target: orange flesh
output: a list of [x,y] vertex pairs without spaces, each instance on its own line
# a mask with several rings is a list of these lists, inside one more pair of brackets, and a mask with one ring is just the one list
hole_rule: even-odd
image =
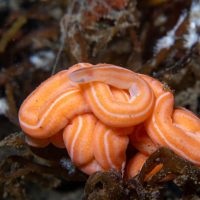
[[[200,166],[200,140],[199,135],[200,131],[199,126],[200,128],[200,119],[190,112],[185,110],[175,110],[175,122],[173,116],[174,110],[173,112],[174,106],[174,98],[172,93],[168,91],[164,91],[161,83],[160,86],[153,88],[156,98],[157,96],[156,103],[153,114],[147,123],[146,129],[148,134],[152,139],[156,143],[157,143],[161,146],[165,146],[171,149],[176,153],[182,157]],[[152,84],[152,77],[148,84]]]
[[[44,147],[51,143],[57,147],[62,148],[65,146],[73,162],[84,172],[88,174],[101,170],[102,171],[113,168],[122,172],[126,161],[126,149],[130,139],[131,144],[140,151],[129,163],[126,169],[129,177],[135,176],[141,168],[148,156],[154,152],[160,146],[165,146],[169,148],[179,155],[195,164],[200,165],[200,119],[191,112],[183,108],[174,109],[174,98],[172,93],[161,83],[157,80],[149,76],[135,73],[131,71],[114,65],[104,64],[92,65],[88,63],[80,63],[67,70],[62,71],[51,77],[45,81],[33,92],[27,98],[23,103],[19,112],[19,121],[23,130],[27,135],[26,142],[34,147]],[[147,175],[146,180],[150,178],[162,168],[158,165]]]
[[26,143],[30,145],[31,146],[39,148],[43,148],[47,146],[51,143],[56,147],[59,148],[65,148],[65,147],[62,134],[63,134],[63,131],[61,131],[57,133],[53,136],[49,138],[43,139],[34,138],[27,135],[25,139]]
[[35,91],[31,93],[23,103],[20,108],[19,113],[19,120],[21,127],[25,133],[32,137],[43,139],[51,137],[66,126],[68,122],[68,120],[78,114],[82,114],[87,112],[90,110],[81,94],[80,90],[78,85],[72,82],[68,78],[68,73],[81,67],[78,63],[77,65],[73,66],[69,71],[65,70],[60,72],[43,82]]
[[65,128],[64,132],[63,137],[65,145],[67,149],[68,153],[75,165],[80,166],[85,164],[89,162],[93,159],[93,139],[94,131],[97,120],[93,115],[89,114],[85,114],[85,115],[78,116],[73,119],[70,125]]
[[144,181],[148,181],[156,174],[163,168],[163,164],[161,163],[157,165],[152,169],[153,170],[149,172],[145,177]]
[[126,136],[120,136],[116,133],[117,131],[118,130],[113,130],[108,127],[100,122],[98,122],[95,128],[93,141],[94,153],[95,158],[100,164],[104,169],[108,170],[112,168],[118,170],[118,171],[122,170],[124,163],[125,165],[126,159],[126,155],[125,153],[127,148],[128,142],[128,137]]
[[142,168],[143,164],[145,163],[148,158],[149,157],[145,155],[139,152],[140,153],[138,153],[130,160],[129,161],[126,168],[126,177],[129,179],[135,176],[139,173]]
[[[72,80],[81,83],[87,83],[82,86],[84,93],[85,97],[93,112],[102,122],[110,126],[115,127],[128,127],[133,126],[142,122],[149,117],[152,111],[154,104],[154,96],[152,91],[146,81],[135,73],[128,70],[111,65],[106,66],[102,65],[81,69],[73,72],[69,75]],[[125,102],[117,101],[113,97],[112,91],[108,85],[113,86],[117,88],[126,89],[130,94],[129,100]],[[95,81],[100,81],[100,83]]]
[[153,142],[147,134],[145,128],[143,124],[137,126],[134,131],[130,136],[130,142],[137,150],[146,155],[150,155],[155,152],[158,148],[158,146],[154,143]]

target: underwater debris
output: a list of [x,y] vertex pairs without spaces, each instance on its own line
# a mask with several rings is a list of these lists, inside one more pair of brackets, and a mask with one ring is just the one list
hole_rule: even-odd
[[[129,180],[123,180],[122,175],[115,171],[105,172],[98,172],[90,176],[86,183],[84,199],[111,199],[109,200],[118,199],[162,199],[170,194],[172,198],[180,199],[177,197],[185,198],[197,195],[200,187],[200,169],[176,155],[171,151],[165,148],[161,148],[149,157],[139,174],[135,177]],[[84,180],[84,176],[75,174],[71,176],[67,175],[66,169],[63,171],[55,162],[49,161],[45,161],[44,157],[49,153],[47,149],[42,152],[42,154],[38,152],[30,151],[29,147],[24,143],[23,135],[18,133],[5,138],[0,144],[1,153],[0,155],[1,159],[0,168],[0,184],[4,186],[3,193],[0,193],[1,197],[9,196],[15,199],[27,199],[25,181],[34,182],[39,185],[51,188],[58,187],[65,177],[67,181]],[[162,170],[147,181],[145,181],[145,176],[159,163],[163,164]],[[173,181],[164,182],[162,181],[164,177],[169,176],[169,174],[173,175],[174,177]],[[174,188],[176,188],[176,192],[174,194]]]
[[200,81],[197,81],[194,86],[186,88],[185,90],[181,91],[180,92],[176,94],[175,98],[176,104],[177,105],[183,106],[188,108],[194,112],[198,114],[200,113],[199,98],[200,100]]
[[127,196],[125,190],[124,192],[124,187],[122,178],[120,174],[118,172],[114,171],[109,171],[111,172],[97,172],[90,176],[86,183],[85,187],[84,198],[82,199],[87,200],[99,200],[104,199],[109,200],[113,200],[128,199],[126,198]]
[[200,27],[200,1],[198,0],[193,0],[191,6],[189,16],[188,28],[187,33],[183,36],[185,40],[184,45],[184,47],[189,49],[195,44],[199,42],[200,42],[199,39],[200,35],[199,31]]
[[[66,153],[58,150],[49,148],[37,150],[31,149],[24,141],[24,137],[22,133],[16,133],[10,135],[0,142],[0,184],[1,190],[0,195],[1,199],[9,199],[24,200],[28,198],[27,194],[28,188],[26,188],[25,182],[33,183],[38,184],[42,187],[43,186],[46,188],[53,188],[57,187],[61,185],[63,181],[67,182],[72,181],[80,182],[86,180],[86,176],[76,170],[72,173],[68,173],[68,169],[63,167],[60,163],[63,159],[67,158]],[[49,155],[51,155],[51,159],[49,161]]]
[[5,33],[4,34],[1,38],[0,41],[0,53],[3,53],[5,51],[6,47],[11,40],[13,40],[14,37],[17,33],[27,21],[27,18],[24,16],[19,16],[9,30]]
[[[177,186],[177,191],[182,190],[182,197],[192,194],[194,195],[198,193],[198,190],[200,186],[200,172],[199,168],[193,165],[189,162],[179,157],[170,150],[165,148],[161,148],[153,154],[149,158],[144,165],[141,171],[134,179],[130,180],[134,185],[136,189],[139,193],[139,199],[146,199],[150,198],[152,194],[156,194],[157,198],[158,199],[162,197],[162,190],[165,184],[162,180],[171,174],[174,177],[172,182]],[[162,162],[163,165],[162,169],[156,174],[147,182],[145,182],[145,177],[154,167]],[[190,183],[190,186],[186,189],[184,187]],[[192,189],[192,191],[189,190]]]
[[185,11],[180,17],[177,22],[177,23],[173,28],[173,29],[168,32],[167,32],[166,36],[165,36],[158,40],[154,51],[155,53],[156,54],[162,50],[163,49],[167,49],[171,47],[174,43],[176,39],[176,35],[175,37],[176,32],[180,25],[181,24],[182,24],[185,19],[187,15],[187,14]]
[[88,0],[80,1],[74,0],[68,5],[68,10],[66,14],[63,18],[61,22],[61,30],[63,35],[62,38],[67,40],[66,44],[69,48],[77,63],[78,62],[84,62],[91,61],[91,58],[96,58],[104,52],[104,48],[112,41],[114,37],[118,37],[125,32],[138,26],[137,15],[138,17],[138,12],[136,8],[136,1],[110,1],[106,0],[102,1],[96,0]]
[[[186,198],[198,195],[200,187],[200,169],[189,162],[181,158],[168,149],[162,147],[149,157],[139,174],[135,177],[129,180],[123,180],[121,175],[115,171],[105,172],[98,172],[90,176],[86,183],[84,199],[86,200],[95,199],[106,199],[110,200],[115,199],[125,199],[129,200],[136,199],[134,200],[163,199],[170,197],[173,199],[179,199]],[[147,181],[144,180],[146,176],[154,167],[161,163],[163,164],[163,168],[156,174]],[[163,178],[169,176],[169,174],[174,176],[173,181],[163,182]],[[174,193],[174,188],[176,188]]]
[[152,73],[155,77],[163,79],[169,83],[174,86],[177,85],[176,80],[175,81],[177,72],[179,72],[183,69],[186,69],[190,71],[192,66],[191,63],[194,59],[193,55],[194,55],[199,45],[199,39],[198,39],[200,35],[199,31],[200,27],[199,18],[200,2],[197,0],[192,0],[189,9],[182,9],[179,16],[174,25],[166,34],[166,35],[157,40],[154,49],[154,54],[153,58],[148,61],[143,68],[142,71],[144,70],[148,73]]

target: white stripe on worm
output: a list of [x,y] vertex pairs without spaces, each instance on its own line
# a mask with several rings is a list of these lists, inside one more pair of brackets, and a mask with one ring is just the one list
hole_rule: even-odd
[[200,132],[198,131],[199,132],[194,132],[186,130],[184,127],[178,124],[175,124],[174,122],[174,126],[180,129],[188,136],[194,139],[195,140],[199,140],[200,143]]
[[21,125],[27,128],[32,129],[36,129],[40,127],[41,127],[42,124],[50,112],[56,104],[64,98],[74,93],[79,92],[79,90],[72,90],[74,91],[67,92],[63,94],[51,104],[51,105],[48,109],[43,115],[36,125],[30,125],[23,121],[22,120],[20,116],[19,114],[19,121]]
[[83,121],[81,117],[79,115],[78,118],[78,126],[77,130],[74,135],[70,149],[70,156],[72,161],[74,161],[74,154],[75,144],[78,138],[83,125]]
[[[170,143],[163,134],[161,130],[159,128],[156,122],[154,115],[153,114],[153,118],[152,119],[154,127],[157,131],[160,136],[171,149],[174,150],[180,154],[180,155],[193,163],[197,164],[198,166],[200,163],[200,162],[198,162],[192,159],[187,155],[183,152],[177,148],[176,147],[176,146]],[[170,93],[165,93],[159,97],[156,102],[155,108],[156,108],[158,103],[160,102],[162,98],[168,95]]]
[[112,168],[116,169],[116,167],[113,163],[110,157],[109,145],[108,138],[110,134],[110,130],[107,130],[104,135],[104,144],[106,156],[107,160],[109,164]]
[[91,82],[90,84],[91,88],[93,97],[96,103],[100,110],[101,110],[105,113],[111,116],[120,118],[135,117],[139,117],[143,115],[149,111],[152,106],[154,101],[153,102],[153,98],[151,98],[151,102],[148,104],[148,108],[147,106],[146,109],[139,113],[131,114],[125,114],[113,113],[106,109],[101,103],[98,99],[95,91],[92,85],[91,86]]

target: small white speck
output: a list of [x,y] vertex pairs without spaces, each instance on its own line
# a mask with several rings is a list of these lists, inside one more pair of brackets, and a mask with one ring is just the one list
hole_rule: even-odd
[[6,113],[8,110],[9,109],[7,101],[5,98],[0,98],[0,115],[2,115],[6,114]]
[[46,70],[46,71],[50,70],[52,64],[55,58],[55,54],[51,51],[41,51],[35,54],[30,57],[30,62],[36,67],[34,68],[41,69]]
[[60,161],[61,166],[68,171],[69,174],[71,174],[75,173],[75,167],[72,163],[71,160],[64,158],[63,157]]

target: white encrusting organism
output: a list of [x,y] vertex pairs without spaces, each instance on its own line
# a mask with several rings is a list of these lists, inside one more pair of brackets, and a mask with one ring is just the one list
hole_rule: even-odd
[[180,25],[185,19],[187,15],[186,11],[185,13],[184,11],[183,13],[179,18],[176,24],[173,28],[173,29],[167,32],[166,36],[165,36],[158,40],[156,45],[155,48],[155,54],[157,54],[160,50],[170,48],[174,43],[176,39],[176,32]]
[[5,98],[0,98],[0,115],[2,115],[6,114],[6,113],[8,110],[9,109],[7,101]]
[[191,48],[195,43],[199,41],[199,34],[197,32],[198,27],[200,27],[200,1],[198,0],[194,0],[192,3],[190,10],[189,21],[188,30],[187,34],[184,35],[184,41],[185,39],[184,46],[186,48]]

